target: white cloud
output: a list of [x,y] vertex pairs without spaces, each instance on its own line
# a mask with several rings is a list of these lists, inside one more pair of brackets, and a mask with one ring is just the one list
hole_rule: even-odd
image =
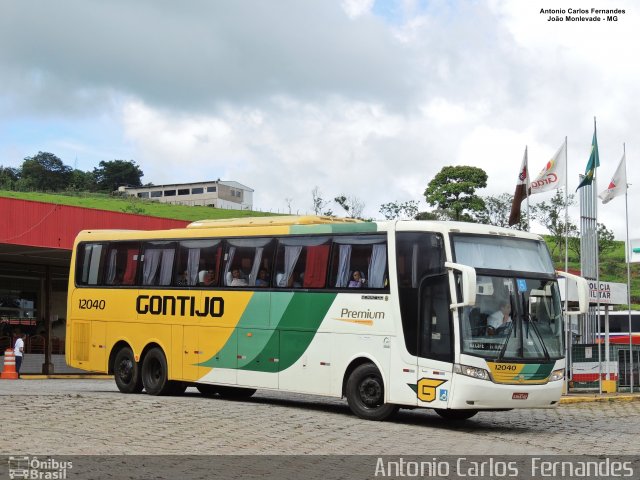
[[[429,180],[445,165],[473,165],[486,169],[490,181],[483,194],[512,193],[525,144],[529,146],[530,170],[536,173],[568,136],[570,189],[577,187],[577,174],[584,170],[591,142],[593,116],[597,116],[602,165],[599,178],[611,178],[626,142],[630,167],[638,152],[636,126],[640,120],[640,66],[632,60],[638,56],[640,19],[629,0],[595,0],[588,8],[625,8],[618,22],[548,22],[539,8],[575,8],[575,1],[512,0],[456,1],[449,0],[380,2],[361,0],[299,2],[295,0],[222,2],[95,1],[79,0],[53,5],[24,3],[2,3],[0,17],[0,153],[15,164],[40,150],[52,149],[69,164],[79,152],[86,170],[109,158],[134,158],[146,173],[143,181],[157,183],[219,178],[237,180],[255,189],[255,206],[267,210],[285,209],[285,198],[292,198],[295,210],[309,211],[313,186],[319,186],[327,199],[342,194],[357,196],[366,202],[365,214],[376,217],[381,202],[419,200]],[[624,235],[623,205],[615,200],[601,209],[606,223],[621,239]],[[640,185],[640,174],[630,168],[630,183]],[[640,218],[635,217],[632,236],[640,237]],[[632,186],[630,204],[638,200]]]
[[374,0],[342,0],[342,7],[346,13],[350,18],[354,18],[370,13],[374,4]]

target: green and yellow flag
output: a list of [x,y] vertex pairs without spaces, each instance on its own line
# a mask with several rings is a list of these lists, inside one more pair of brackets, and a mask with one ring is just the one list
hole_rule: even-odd
[[581,188],[587,185],[591,185],[592,183],[596,168],[600,166],[598,149],[596,131],[594,130],[591,153],[587,164],[584,177],[578,186],[576,191]]

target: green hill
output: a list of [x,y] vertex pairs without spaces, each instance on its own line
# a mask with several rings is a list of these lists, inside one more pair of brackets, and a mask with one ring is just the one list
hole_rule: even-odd
[[[620,283],[627,284],[627,266],[625,260],[625,242],[621,241],[615,241],[612,248],[602,253],[599,259],[599,277],[601,281]],[[632,309],[636,310],[640,310],[640,264],[631,264],[631,297]],[[560,270],[564,270],[564,245],[554,253],[553,258],[556,269]],[[575,253],[569,252],[569,269],[580,272],[580,260]],[[550,251],[553,251],[554,242],[550,237],[545,237]],[[626,305],[618,307],[626,311]],[[563,252],[558,255],[558,251]]]

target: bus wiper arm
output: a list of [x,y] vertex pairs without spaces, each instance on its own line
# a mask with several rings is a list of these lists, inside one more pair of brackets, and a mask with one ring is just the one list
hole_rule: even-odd
[[550,356],[547,349],[544,341],[537,326],[535,324],[531,319],[529,315],[525,315],[525,319],[528,323],[533,329],[539,340],[543,350],[546,359],[549,360]]
[[512,334],[515,329],[514,324],[514,320],[512,316],[512,324],[511,328],[508,328],[508,333],[506,337],[497,359],[498,361],[502,361],[508,345],[510,338]]

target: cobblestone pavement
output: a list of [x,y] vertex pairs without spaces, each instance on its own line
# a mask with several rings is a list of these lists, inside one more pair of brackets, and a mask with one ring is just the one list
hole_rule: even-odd
[[549,410],[526,410],[480,413],[469,421],[456,423],[444,420],[428,410],[402,410],[394,420],[382,423],[361,420],[351,414],[344,400],[259,390],[250,400],[235,401],[203,397],[190,387],[184,396],[155,397],[144,394],[125,395],[118,392],[112,380],[18,380],[0,382],[0,414],[3,432],[12,432],[0,437],[0,452],[10,455],[167,454],[314,454],[413,455],[594,454],[640,454],[640,402],[589,403],[565,405]]

